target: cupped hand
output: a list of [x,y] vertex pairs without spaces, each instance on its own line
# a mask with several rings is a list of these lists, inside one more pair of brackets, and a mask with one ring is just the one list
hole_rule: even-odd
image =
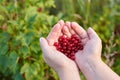
[[77,33],[75,34],[78,34],[81,39],[84,46],[84,49],[82,51],[78,51],[75,56],[76,58],[76,62],[78,65],[80,69],[84,75],[87,80],[120,80],[120,79],[119,75],[118,75],[104,63],[101,59],[102,44],[101,40],[94,30],[91,28],[90,28],[86,31],[80,26],[76,23],[74,22],[72,22],[71,29]]
[[[75,22],[71,22],[71,26],[68,27],[72,35],[73,34],[77,34],[80,38],[84,47],[84,49],[80,51],[78,51],[75,55],[76,60],[75,58],[75,60],[78,65],[80,68],[85,65],[86,61],[93,60],[100,60],[101,59],[101,55],[102,45],[101,40],[96,33],[92,28],[89,28],[87,31],[83,29],[80,25]],[[68,24],[67,22],[66,24]]]
[[44,59],[46,63],[56,71],[60,70],[64,68],[71,68],[69,67],[73,68],[77,68],[77,67],[74,61],[65,56],[65,55],[57,50],[56,49],[53,45],[55,41],[56,42],[57,41],[59,37],[63,35],[70,36],[71,35],[68,30],[68,28],[64,25],[64,21],[60,20],[53,28],[45,40],[45,38],[40,38],[40,45],[42,49]]

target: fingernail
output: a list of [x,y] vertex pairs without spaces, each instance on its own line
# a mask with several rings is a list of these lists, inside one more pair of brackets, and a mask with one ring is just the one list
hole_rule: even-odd
[[41,37],[40,40],[41,43],[43,41],[43,37]]

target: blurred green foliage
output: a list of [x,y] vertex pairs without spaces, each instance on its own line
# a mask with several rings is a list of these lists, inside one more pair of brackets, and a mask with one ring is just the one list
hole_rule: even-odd
[[[42,53],[39,46],[39,38],[42,36],[46,37],[52,27],[58,20],[62,19],[66,21],[75,21],[77,22],[86,29],[90,26],[95,29],[95,30],[101,38],[103,42],[103,52],[102,57],[105,62],[117,73],[120,75],[120,58],[119,60],[120,54],[120,6],[120,1],[118,0],[65,0],[0,0],[0,79],[3,80],[58,80],[57,74],[45,63],[42,57]],[[84,76],[80,73],[82,80],[84,80]],[[113,63],[111,63],[113,59],[114,59]],[[109,58],[106,57],[109,56]],[[113,33],[114,35],[111,34]],[[112,54],[113,56],[110,55]]]

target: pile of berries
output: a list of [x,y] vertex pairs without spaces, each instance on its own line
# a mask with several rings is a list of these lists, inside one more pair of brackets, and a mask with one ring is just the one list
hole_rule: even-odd
[[58,51],[62,52],[62,53],[68,57],[73,60],[75,60],[75,53],[79,50],[83,50],[83,46],[79,37],[75,34],[74,34],[69,38],[65,36],[60,36],[57,43],[56,41],[54,44],[54,45]]

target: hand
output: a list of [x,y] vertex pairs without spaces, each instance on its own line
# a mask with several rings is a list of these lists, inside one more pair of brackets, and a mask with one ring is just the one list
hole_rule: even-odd
[[87,32],[80,26],[77,23],[73,22],[71,24],[71,30],[72,28],[75,33],[79,35],[81,39],[84,46],[84,49],[82,51],[78,51],[75,56],[76,58],[76,62],[78,65],[80,69],[86,78],[88,80],[120,80],[119,74],[118,76],[115,72],[114,72],[101,60],[101,56],[102,46],[101,40],[93,29],[91,28],[88,29]]
[[80,37],[82,42],[84,46],[84,49],[82,51],[78,51],[75,56],[76,56],[76,61],[79,67],[82,67],[85,63],[86,60],[94,60],[92,59],[96,60],[100,59],[99,60],[101,59],[101,55],[102,45],[101,40],[96,33],[92,28],[89,28],[87,32],[80,26],[75,22],[70,22],[72,23],[68,22],[67,21],[66,25],[71,24],[68,28],[71,33],[72,34],[76,34]]
[[[62,79],[70,80],[77,79],[75,80],[80,80],[78,70],[76,65],[74,61],[68,58],[62,53],[56,50],[57,49],[53,46],[54,42],[56,42],[58,40],[59,36],[64,35],[65,35],[68,30],[67,31],[65,27],[63,30],[64,24],[64,23],[62,20],[58,22],[53,28],[46,39],[44,38],[40,38],[40,45],[42,49],[43,55],[45,62],[57,72],[59,76],[63,75],[65,76],[60,79],[64,80]],[[65,77],[68,76],[70,77]]]

